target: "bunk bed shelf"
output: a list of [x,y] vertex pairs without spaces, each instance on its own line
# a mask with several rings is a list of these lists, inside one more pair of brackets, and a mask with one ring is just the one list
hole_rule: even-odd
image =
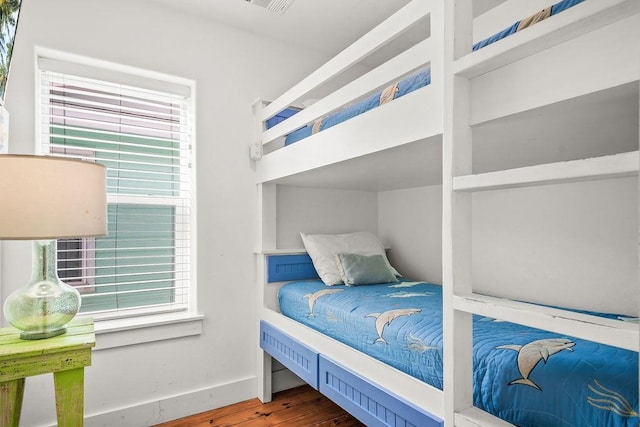
[[307,253],[306,249],[301,248],[299,249],[270,249],[260,250],[258,249],[254,250],[254,254],[262,256],[262,255],[266,256],[281,255],[298,255]]
[[558,162],[472,175],[460,176],[453,178],[453,191],[480,191],[539,185],[626,177],[637,176],[640,162],[638,151],[563,162]]
[[545,20],[523,31],[512,35],[500,41],[461,57],[454,62],[453,73],[468,78],[473,78],[529,56],[632,15],[640,12],[640,3],[635,0],[600,0],[596,1],[586,1],[574,6],[550,19]]
[[467,295],[453,295],[453,309],[535,328],[541,328],[546,330],[637,352],[640,346],[640,337],[638,324],[624,321],[550,307],[472,293]]

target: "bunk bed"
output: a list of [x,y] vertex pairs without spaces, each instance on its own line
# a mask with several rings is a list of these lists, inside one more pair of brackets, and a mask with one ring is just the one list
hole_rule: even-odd
[[[638,85],[640,62],[635,41],[640,37],[640,2],[628,0],[556,2],[557,10],[541,13],[552,16],[518,32],[523,10],[535,17],[549,2],[510,0],[473,19],[472,2],[447,2],[415,0],[269,105],[255,102],[257,141],[251,152],[256,161],[259,216],[257,257],[262,349],[258,355],[261,400],[271,399],[271,355],[369,425],[510,425],[474,396],[473,339],[490,319],[519,328],[536,328],[546,340],[557,335],[580,345],[608,348],[626,355],[634,373],[635,395],[623,397],[602,383],[591,384],[591,410],[599,406],[609,410],[611,425],[638,425],[637,354],[640,341],[637,323],[621,321],[619,316],[565,309],[483,294],[473,286],[471,266],[471,205],[476,192],[572,182],[622,178],[638,175]],[[309,326],[309,312],[296,321],[282,314],[275,293],[283,282],[318,278],[311,261],[303,250],[276,247],[277,186],[282,185],[337,188],[350,186],[379,190],[443,184],[443,218],[442,353],[453,355],[441,359],[441,380],[429,383],[365,353]],[[267,131],[264,122],[415,24],[423,18],[429,21],[429,37]],[[612,140],[587,143],[572,135],[572,118],[589,116],[608,102],[630,105],[636,116],[624,118],[635,131],[635,140]],[[377,102],[409,77],[425,83],[388,102]],[[342,114],[345,103],[350,109],[362,99],[376,108]],[[307,296],[324,288],[314,281],[296,285]],[[504,350],[522,350],[524,343],[502,345]],[[333,124],[335,111],[349,120]],[[293,134],[294,143],[277,142]],[[565,342],[560,352],[568,353],[572,348]]]

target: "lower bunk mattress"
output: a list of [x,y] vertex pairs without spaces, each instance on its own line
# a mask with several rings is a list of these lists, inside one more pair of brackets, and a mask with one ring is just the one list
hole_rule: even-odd
[[[474,405],[517,426],[638,426],[638,353],[480,316],[473,316]],[[325,334],[440,389],[443,383],[442,308],[441,286],[420,282],[354,286],[326,286],[320,281],[290,282],[281,288],[278,295],[281,311],[284,315]],[[613,318],[619,317],[613,314],[591,313]]]

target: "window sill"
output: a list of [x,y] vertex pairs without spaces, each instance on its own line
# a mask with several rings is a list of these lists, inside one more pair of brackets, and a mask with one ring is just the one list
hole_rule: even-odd
[[179,313],[162,314],[127,318],[111,320],[96,320],[95,324],[96,342],[95,350],[100,350],[152,342],[198,335],[202,333],[204,315]]

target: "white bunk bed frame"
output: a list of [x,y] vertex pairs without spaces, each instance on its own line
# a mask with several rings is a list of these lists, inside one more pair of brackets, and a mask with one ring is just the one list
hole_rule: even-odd
[[[297,102],[313,89],[321,86],[401,34],[418,21],[429,15],[439,13],[427,2],[412,2],[404,8],[329,61],[281,96],[266,106],[259,99],[253,106],[257,118],[256,145],[264,146],[342,106],[398,79],[403,75],[431,63],[432,73],[431,84],[396,100],[391,108],[369,110],[366,118],[357,117],[340,124],[339,135],[336,139],[335,129],[327,129],[287,147],[268,154],[256,164],[257,182],[285,182],[288,177],[407,144],[425,138],[442,135],[442,78],[440,73],[442,53],[442,32],[432,27],[432,36],[414,46],[368,73],[356,79],[283,122],[265,131],[263,125],[264,121]],[[342,143],[356,138],[368,143],[359,145]],[[261,149],[254,147],[257,156],[261,157]],[[425,115],[424,111],[432,111],[436,114]],[[431,19],[432,25],[442,20]],[[393,128],[386,125],[394,122]]]
[[[252,154],[260,158],[262,146],[417,68],[430,63],[432,75],[431,84],[390,103],[282,149],[271,152],[256,162],[259,222],[256,254],[260,320],[373,384],[391,396],[442,419],[447,426],[511,425],[472,406],[472,314],[477,314],[636,351],[640,348],[638,325],[474,293],[471,266],[471,200],[473,192],[505,188],[638,176],[640,161],[636,151],[473,174],[471,149],[473,144],[472,126],[510,117],[521,112],[627,84],[637,86],[640,75],[640,56],[637,47],[640,0],[588,0],[536,25],[470,54],[473,30],[472,1],[415,0],[266,107],[261,101],[254,104],[259,133]],[[442,164],[443,204],[443,313],[444,355],[444,391],[441,391],[279,314],[275,297],[277,285],[266,285],[267,258],[304,251],[276,248],[276,185],[320,182],[348,162],[363,162],[380,154],[392,156],[397,150],[400,162],[424,152],[432,155],[423,161]],[[263,122],[361,59],[424,17],[430,18],[431,37],[271,129],[264,131]],[[566,42],[602,29],[607,38],[591,57],[592,69],[584,75],[571,72],[585,58],[571,58],[560,50],[554,66],[567,72],[550,91],[524,85],[529,76],[525,71],[520,80],[511,76],[521,95],[516,100],[491,90],[490,81],[503,78],[512,68],[525,67],[528,60],[540,52],[551,51]],[[271,356],[259,349],[258,354],[259,399],[271,400]],[[551,1],[534,1],[525,6],[534,10],[550,5]],[[509,0],[501,8],[524,6],[522,0]],[[631,40],[618,40],[618,33],[631,33]],[[414,146],[428,146],[430,151],[413,151]],[[615,43],[616,49],[605,48]],[[437,157],[441,146],[442,158]]]

